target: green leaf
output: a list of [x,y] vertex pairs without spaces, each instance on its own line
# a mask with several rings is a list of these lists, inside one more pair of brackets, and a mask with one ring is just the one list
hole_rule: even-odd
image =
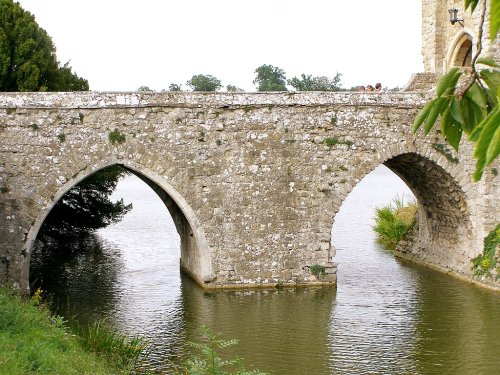
[[[459,103],[455,97],[451,101],[449,109],[450,109],[449,113],[454,120],[456,122],[460,124],[461,124],[461,126],[465,127],[464,117],[463,117],[461,108]],[[465,100],[461,100],[462,104]]]
[[483,90],[481,89],[476,81],[474,81],[470,88],[467,91],[464,96],[468,98],[474,102],[479,108],[483,108],[485,112],[483,117],[486,116],[486,111],[487,99]]
[[480,57],[482,58],[478,58],[476,62],[477,64],[481,64],[486,65],[492,67],[500,68],[500,64],[497,63],[493,58],[489,57]]
[[500,153],[500,116],[498,110],[497,112],[497,119],[495,125],[496,127],[495,132],[492,138],[486,154],[486,165],[490,164]]
[[465,0],[465,9],[466,11],[469,7],[470,5],[471,9],[471,13],[474,12],[474,11],[477,6],[479,2],[479,0]]
[[494,41],[497,34],[500,28],[500,0],[491,0],[490,7],[490,37],[491,41]]
[[416,132],[424,121],[428,115],[431,108],[433,104],[435,99],[433,99],[425,104],[424,106],[415,118],[413,124],[412,129],[413,133],[417,133]]
[[500,135],[496,135],[500,126],[500,108],[497,108],[488,115],[478,127],[480,127],[481,131],[474,150],[474,156],[477,160],[476,166],[476,170],[473,175],[473,180],[478,181],[481,177],[485,167],[493,160],[497,157],[500,150],[499,139]]
[[463,130],[468,134],[469,134],[475,129],[476,125],[482,121],[486,115],[486,111],[483,111],[476,103],[466,96],[464,96],[459,102],[460,110],[463,120],[460,124]]
[[443,114],[441,121],[441,130],[444,137],[446,137],[447,142],[457,151],[459,146],[460,141],[462,134],[462,129],[459,123],[455,121],[451,113],[453,106],[453,102],[452,105],[447,108]]
[[481,70],[480,75],[481,79],[485,82],[489,89],[493,91],[495,93],[499,90],[500,86],[500,71],[496,70],[492,71],[493,70]]
[[436,95],[439,97],[443,96],[443,94],[453,94],[455,89],[456,84],[462,73],[457,67],[455,67],[450,69],[448,73],[442,76],[439,80],[436,86]]
[[446,108],[449,104],[450,100],[443,97],[439,97],[434,100],[433,104],[425,121],[424,134],[427,135],[430,131],[434,125],[438,117]]

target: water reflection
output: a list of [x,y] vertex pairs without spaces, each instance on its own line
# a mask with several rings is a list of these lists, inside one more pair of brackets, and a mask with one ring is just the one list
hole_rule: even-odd
[[188,340],[197,340],[200,325],[205,324],[222,333],[224,338],[239,338],[241,343],[227,351],[228,357],[242,356],[247,365],[276,374],[406,373],[413,374],[497,374],[500,343],[500,295],[395,258],[377,245],[371,227],[374,207],[390,202],[396,195],[410,197],[410,192],[398,178],[381,168],[368,176],[353,190],[339,212],[333,230],[333,240],[337,250],[338,288],[330,288],[207,292],[179,273],[179,238],[168,212],[150,189],[132,175],[119,184],[116,195],[134,203],[134,208],[123,221],[79,242],[59,244],[40,244],[33,262],[31,279],[43,280],[43,288],[54,294],[56,299],[68,303],[57,307],[67,318],[76,315],[79,320],[90,320],[103,317],[119,331],[147,336],[154,345],[149,362],[169,374],[186,358]]
[[498,339],[500,335],[500,295],[491,291],[480,289],[470,284],[452,279],[427,269],[419,267],[418,277],[422,286],[419,296],[417,331],[417,341],[415,349],[414,360],[418,367],[419,373],[426,374],[458,373],[463,374],[499,374],[499,367],[500,343]]
[[335,288],[327,288],[238,291],[206,293],[191,282],[183,282],[184,309],[187,325],[187,337],[196,337],[200,324],[206,324],[216,330],[224,333],[227,338],[241,338],[240,344],[227,352],[230,357],[242,356],[246,363],[256,365],[259,369],[274,373],[291,374],[300,369],[301,374],[329,374],[328,355],[330,351],[328,343],[328,325],[331,308],[335,295]]
[[[30,269],[30,279],[32,290],[39,288],[49,293],[54,311],[70,320],[76,318],[85,322],[96,320],[114,313],[118,300],[117,288],[119,274],[123,264],[120,247],[103,246],[103,241],[97,236],[92,234],[81,238],[67,239],[63,241],[37,242],[32,255]],[[82,309],[80,306],[91,307]]]

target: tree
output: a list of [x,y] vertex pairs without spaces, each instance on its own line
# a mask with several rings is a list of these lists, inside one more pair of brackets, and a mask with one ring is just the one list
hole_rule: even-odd
[[244,90],[234,85],[229,84],[229,85],[226,86],[227,93],[228,92],[244,92]]
[[28,12],[23,10],[20,5],[12,0],[0,0],[0,91],[57,91],[88,90],[88,81],[73,74],[68,63],[60,67],[56,58],[55,49],[51,38],[36,22],[34,17]]
[[62,198],[58,201],[45,220],[40,231],[40,236],[45,237],[59,237],[67,235],[78,235],[88,233],[121,220],[123,216],[131,210],[132,204],[125,205],[122,199],[113,203],[109,198],[112,192],[113,192],[120,177],[128,173],[125,169],[117,166],[113,166],[101,170],[88,177],[65,193]]
[[200,74],[194,76],[189,80],[187,81],[187,85],[194,91],[215,91],[219,90],[222,86],[220,80],[210,75],[204,75]]
[[271,91],[287,91],[286,84],[286,76],[285,71],[277,67],[270,65],[263,65],[254,70],[257,75],[253,82],[253,83],[257,85],[258,92]]
[[337,73],[333,78],[329,78],[325,76],[314,77],[310,75],[301,74],[301,78],[295,77],[289,80],[288,79],[288,84],[298,91],[337,91],[341,90],[340,86],[340,82],[341,74]]
[[[486,0],[465,0],[465,10],[470,9],[473,13],[481,1],[480,18],[478,33],[477,52],[473,58],[470,71],[453,68],[446,74],[441,77],[436,86],[436,97],[427,103],[418,114],[413,123],[413,132],[416,132],[423,124],[425,136],[429,133],[439,118],[441,119],[441,134],[457,152],[463,132],[467,135],[470,141],[475,142],[474,156],[477,160],[473,180],[477,181],[481,179],[484,169],[497,158],[500,153],[500,64],[489,57],[480,57],[482,50],[481,44],[487,4]],[[500,28],[500,0],[491,0],[490,7],[490,38],[493,42]]]
[[181,91],[181,86],[183,85],[172,83],[169,86],[168,91],[172,92],[176,92]]
[[139,92],[152,92],[153,90],[148,87],[150,86],[141,86],[136,90]]

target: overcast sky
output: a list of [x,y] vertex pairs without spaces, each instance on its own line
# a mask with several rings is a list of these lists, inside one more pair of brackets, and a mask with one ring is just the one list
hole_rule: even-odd
[[270,64],[282,68],[289,79],[302,73],[332,77],[338,72],[342,73],[343,87],[381,83],[386,87],[404,86],[412,73],[423,70],[421,51],[421,0],[179,0],[175,1],[161,0],[18,0],[22,7],[34,14],[38,24],[48,32],[56,46],[58,59],[63,63],[69,60],[77,74],[89,80],[91,90],[108,91],[133,91],[144,84],[155,90],[167,89],[170,83],[182,84],[187,89],[186,81],[196,74],[210,74],[220,79],[223,85],[232,84],[249,91],[255,91],[255,69],[262,64]]

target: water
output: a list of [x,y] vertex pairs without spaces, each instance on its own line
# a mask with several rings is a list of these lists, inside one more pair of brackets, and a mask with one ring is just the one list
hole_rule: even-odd
[[198,341],[200,324],[205,324],[222,333],[224,338],[239,338],[240,344],[226,351],[228,357],[242,356],[247,367],[278,374],[500,374],[500,294],[479,288],[428,269],[395,259],[391,253],[380,248],[371,229],[374,207],[389,203],[396,196],[411,200],[411,193],[401,181],[384,167],[380,167],[357,185],[342,206],[333,228],[333,242],[337,250],[338,288],[319,288],[252,291],[206,292],[179,272],[179,239],[171,218],[159,199],[143,182],[132,176],[121,181],[114,195],[134,204],[134,208],[121,222],[79,242],[54,246],[39,246],[33,262],[31,278],[43,278],[44,288],[53,294],[57,311],[70,319],[86,321],[103,318],[117,330],[131,335],[140,334],[150,339],[154,347],[149,359],[152,365],[170,374],[186,357],[188,340]]

